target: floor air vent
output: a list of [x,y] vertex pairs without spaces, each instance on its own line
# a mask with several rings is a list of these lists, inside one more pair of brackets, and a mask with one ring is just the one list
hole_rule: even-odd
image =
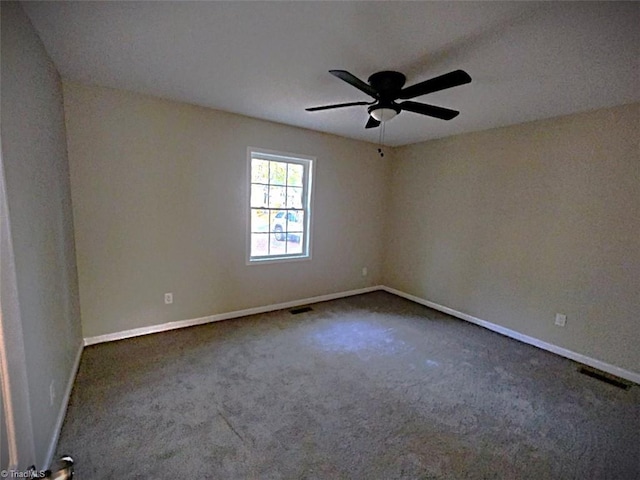
[[306,306],[307,307],[303,307],[292,309],[290,311],[291,314],[295,315],[308,312],[314,310],[310,307]]
[[604,373],[592,368],[582,366],[578,368],[578,372],[622,389],[627,390],[631,387],[631,383],[628,382],[623,379],[614,376],[609,374]]

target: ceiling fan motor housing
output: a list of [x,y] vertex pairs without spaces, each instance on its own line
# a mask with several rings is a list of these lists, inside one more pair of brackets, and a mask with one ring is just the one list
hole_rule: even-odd
[[401,73],[393,71],[383,71],[375,73],[368,78],[369,83],[378,93],[378,103],[368,108],[368,113],[376,120],[380,122],[385,122],[390,120],[400,113],[401,109],[394,101],[398,96],[406,81],[406,77]]
[[380,100],[390,102],[398,98],[398,95],[406,81],[406,77],[402,73],[393,71],[383,71],[375,73],[368,78],[368,82],[374,89],[378,91]]

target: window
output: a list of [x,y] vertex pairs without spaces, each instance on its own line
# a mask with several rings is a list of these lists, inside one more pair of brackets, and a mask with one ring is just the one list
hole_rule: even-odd
[[250,148],[248,152],[250,197],[249,206],[248,263],[272,260],[302,259],[310,257],[310,232],[312,169],[314,159],[310,157],[259,150]]

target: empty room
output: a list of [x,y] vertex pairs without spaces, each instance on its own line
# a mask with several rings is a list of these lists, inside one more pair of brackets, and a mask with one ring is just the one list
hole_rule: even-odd
[[162,1],[2,1],[1,12],[0,231],[0,471],[5,478],[151,479],[640,479],[640,2]]

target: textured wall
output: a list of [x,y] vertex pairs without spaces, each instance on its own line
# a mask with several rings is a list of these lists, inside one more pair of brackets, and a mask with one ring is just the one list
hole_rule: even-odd
[[[542,340],[636,372],[640,372],[640,279],[640,105],[636,104],[458,136],[402,148],[396,151],[384,276],[386,285]],[[555,313],[568,315],[566,328],[554,327]]]
[[[26,367],[36,458],[32,460],[39,466],[43,466],[55,429],[55,423],[62,405],[63,395],[73,369],[74,360],[82,341],[81,335],[71,202],[61,84],[57,71],[20,6],[15,3],[2,3],[1,54],[1,117],[2,163],[5,175],[7,204],[11,229],[19,307],[26,358]],[[49,399],[49,387],[53,380],[57,396],[51,406]]]
[[[381,160],[374,145],[207,109],[117,90],[66,83],[64,89],[84,337],[88,337],[173,321],[183,320],[374,285],[380,282],[384,210],[388,181],[388,156]],[[247,267],[245,260],[247,213],[247,146],[316,156],[313,205],[312,260]],[[163,304],[163,293],[174,293],[174,303],[169,306]],[[367,278],[361,273],[364,266],[370,268]]]

